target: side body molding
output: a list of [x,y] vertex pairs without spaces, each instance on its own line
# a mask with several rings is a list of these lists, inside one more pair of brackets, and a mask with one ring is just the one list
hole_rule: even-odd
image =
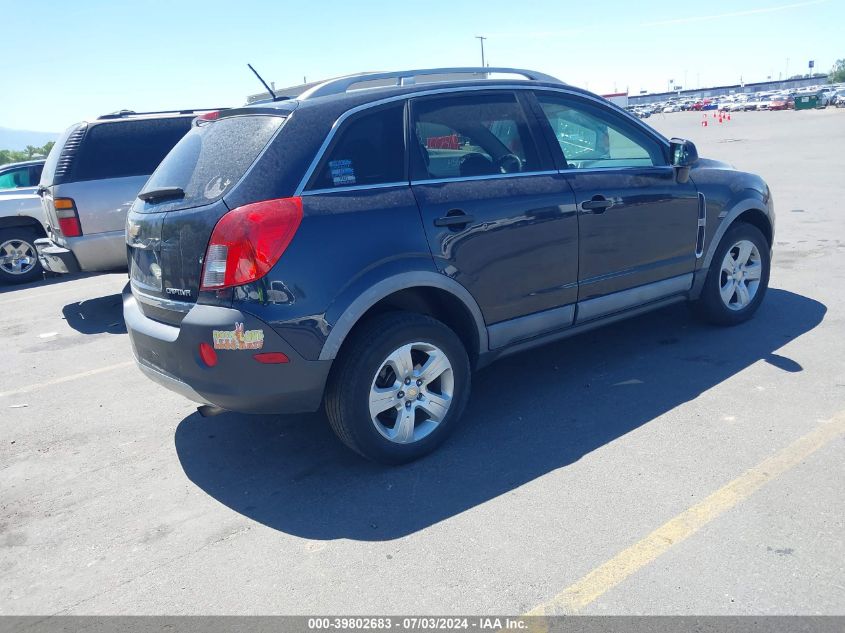
[[363,314],[379,301],[400,290],[417,287],[428,287],[443,290],[460,300],[474,320],[479,342],[479,353],[483,354],[489,350],[487,331],[480,308],[473,297],[462,285],[439,272],[419,271],[410,271],[391,276],[380,281],[369,287],[348,305],[334,324],[320,353],[319,360],[330,360],[335,358],[344,340]]

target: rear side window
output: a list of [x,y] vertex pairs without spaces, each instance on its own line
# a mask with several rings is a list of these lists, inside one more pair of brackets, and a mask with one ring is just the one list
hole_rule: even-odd
[[71,180],[75,181],[147,175],[151,174],[166,155],[190,128],[192,117],[180,117],[150,120],[134,120],[105,123],[91,126],[73,163]]
[[344,123],[308,185],[308,190],[406,182],[404,138],[404,103],[398,103],[382,108],[368,110]]
[[[193,128],[185,135],[160,164],[141,191],[150,191],[162,188],[177,187],[184,191],[184,198],[168,203],[170,208],[187,208],[207,204],[217,200],[230,191],[243,176],[285,120],[285,117],[261,115],[225,117]],[[138,207],[138,211],[143,212],[145,207]]]
[[86,126],[86,123],[77,123],[67,128],[56,142],[47,157],[44,165],[40,180],[41,185],[47,187],[59,183],[64,171],[65,164],[59,169],[59,163],[65,163],[61,159],[63,150],[73,134],[77,136],[83,133]]

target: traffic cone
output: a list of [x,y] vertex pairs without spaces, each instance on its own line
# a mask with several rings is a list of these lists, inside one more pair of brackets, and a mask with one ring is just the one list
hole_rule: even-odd
[[703,116],[701,123],[702,128],[703,127],[707,127],[708,126],[708,122],[706,113],[704,113]]
[[731,120],[731,116],[729,112],[727,115],[727,120],[729,121]]
[[718,121],[720,124],[723,123],[723,118],[721,115],[718,119]]

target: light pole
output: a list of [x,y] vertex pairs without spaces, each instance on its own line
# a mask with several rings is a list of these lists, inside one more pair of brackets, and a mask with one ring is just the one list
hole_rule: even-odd
[[486,68],[485,61],[484,44],[484,40],[488,39],[487,37],[483,36],[474,36],[480,41],[481,53],[481,66]]

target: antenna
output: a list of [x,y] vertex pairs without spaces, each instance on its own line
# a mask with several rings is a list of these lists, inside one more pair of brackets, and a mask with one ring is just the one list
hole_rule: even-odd
[[283,100],[278,97],[272,89],[264,80],[254,68],[251,64],[247,63],[249,68],[263,85],[266,89],[274,101]]

